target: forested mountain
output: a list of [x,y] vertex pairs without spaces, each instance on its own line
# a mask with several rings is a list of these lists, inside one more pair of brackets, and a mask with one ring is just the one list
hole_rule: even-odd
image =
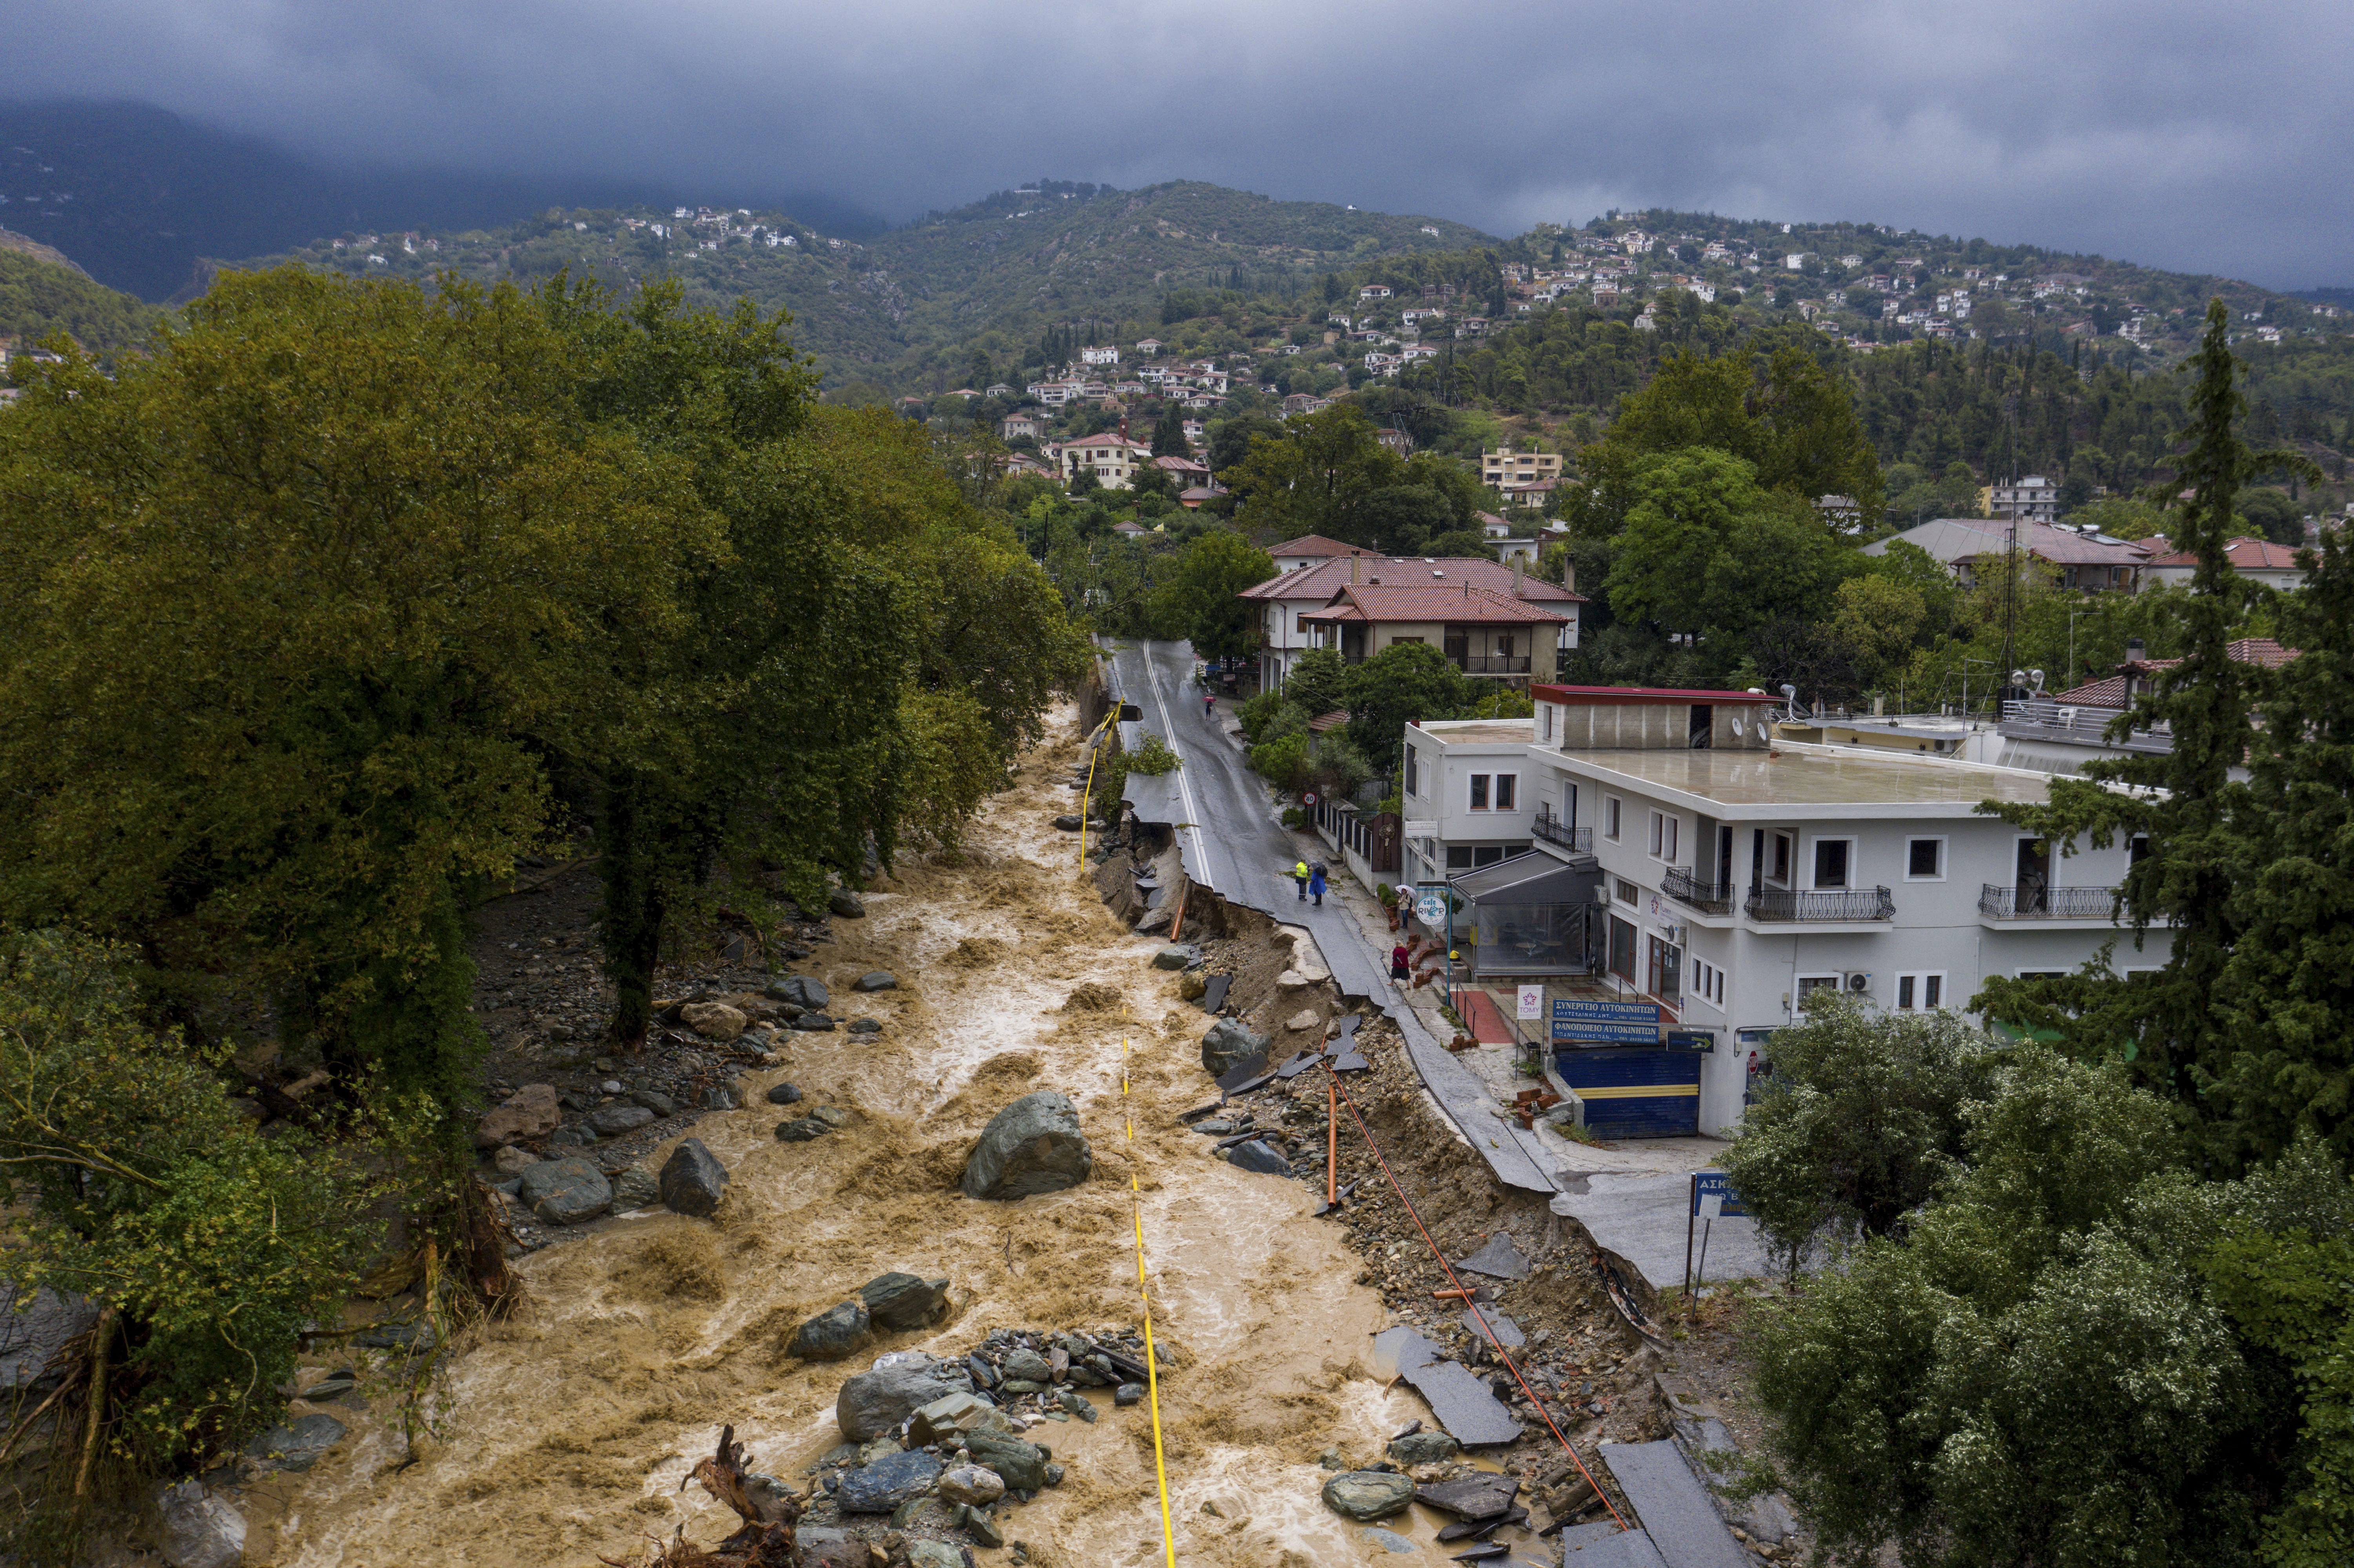
[[[201,261],[278,251],[347,228],[399,224],[465,228],[502,222],[555,202],[592,204],[668,201],[669,191],[638,182],[499,178],[438,171],[334,171],[313,165],[260,140],[219,132],[142,103],[0,103],[0,222],[70,254],[100,281],[156,302],[201,287]],[[845,207],[841,220],[858,221]]]
[[31,350],[54,333],[62,332],[103,360],[137,343],[162,314],[156,308],[93,281],[62,253],[6,229],[0,229],[0,338],[15,338],[21,349]]
[[295,260],[355,275],[424,277],[442,267],[472,278],[542,278],[566,268],[628,292],[653,275],[676,275],[697,302],[725,304],[740,296],[794,312],[796,343],[817,355],[832,387],[866,383],[874,393],[946,389],[972,377],[976,352],[1006,374],[1028,339],[1050,325],[1076,325],[1084,341],[1118,342],[1129,324],[1159,319],[1172,292],[1230,290],[1306,303],[1331,270],[1376,256],[1453,253],[1490,241],[1477,230],[1445,220],[1364,212],[1321,203],[1287,202],[1192,181],[1133,190],[1044,181],[864,240],[829,233],[784,212],[702,208],[555,210],[498,228],[461,232],[346,233],[296,249]]

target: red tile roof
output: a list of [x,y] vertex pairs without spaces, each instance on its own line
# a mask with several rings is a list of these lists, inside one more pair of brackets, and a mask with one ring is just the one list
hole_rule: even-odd
[[[2240,537],[2227,541],[2226,555],[2234,569],[2243,571],[2262,569],[2281,570],[2296,568],[2296,549],[2260,538]],[[2191,567],[2197,564],[2197,555],[2185,552],[2174,552],[2153,556],[2147,564],[2155,567]]]
[[1310,535],[1293,539],[1269,547],[1269,554],[1276,556],[1347,556],[1359,548],[1324,536]]
[[[2050,700],[2067,705],[2123,709],[2126,702],[2126,675],[2122,673],[2053,695]],[[2232,641],[2226,651],[2234,662],[2277,669],[2296,658],[2299,652],[2267,638],[2246,638]],[[2126,667],[2147,675],[2181,664],[2180,659],[2144,660]]]
[[[1355,582],[1361,586],[1447,587],[1459,593],[1467,581],[1474,588],[1513,598],[1513,574],[1511,566],[1479,557],[1391,557],[1369,551],[1352,551],[1351,555],[1331,557],[1298,568],[1242,591],[1241,598],[1263,599],[1325,599],[1351,583],[1353,562]],[[1587,602],[1585,598],[1560,585],[1522,573],[1518,597],[1523,600],[1557,606]],[[1282,554],[1280,546],[1271,554]]]
[[1569,620],[1565,614],[1535,603],[1481,589],[1443,586],[1360,584],[1343,586],[1325,609],[1304,613],[1302,620],[1324,621],[1561,624]]

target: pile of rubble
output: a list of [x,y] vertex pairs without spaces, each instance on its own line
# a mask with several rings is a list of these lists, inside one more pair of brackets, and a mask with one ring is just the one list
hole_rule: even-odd
[[[1098,1420],[1100,1408],[1081,1390],[1108,1387],[1117,1407],[1141,1402],[1147,1380],[1143,1338],[1131,1329],[1109,1328],[1090,1332],[1007,1329],[992,1332],[960,1358],[941,1360],[918,1351],[890,1351],[845,1382],[836,1402],[836,1423],[845,1440],[804,1472],[813,1483],[801,1515],[799,1541],[809,1562],[831,1562],[824,1551],[854,1539],[918,1568],[963,1561],[948,1555],[967,1543],[993,1548],[1007,1544],[1008,1510],[1065,1478],[1050,1446],[1024,1436],[1050,1423]],[[1155,1346],[1154,1357],[1163,1371],[1175,1360],[1165,1346]],[[1027,1560],[1021,1542],[1008,1561]]]

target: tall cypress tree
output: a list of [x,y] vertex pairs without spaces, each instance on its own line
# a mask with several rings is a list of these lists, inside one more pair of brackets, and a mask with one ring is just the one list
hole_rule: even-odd
[[2169,749],[2087,763],[2079,778],[2054,777],[2047,805],[1980,807],[2058,842],[2064,853],[2143,840],[2119,889],[2117,914],[2137,945],[2172,935],[2169,960],[2153,975],[2078,975],[2044,982],[1989,979],[1983,996],[1991,1015],[2059,1031],[2081,1052],[2122,1057],[2153,1087],[2178,1099],[2188,1118],[2204,1125],[2212,1156],[2232,1164],[2276,1141],[2242,1120],[2256,1112],[2245,1102],[2246,1052],[2265,1047],[2248,1037],[2250,1022],[2216,1005],[2252,913],[2244,889],[2264,872],[2248,856],[2269,834],[2250,832],[2248,789],[2230,780],[2256,741],[2252,670],[2230,655],[2257,590],[2236,574],[2227,556],[2238,491],[2258,474],[2303,463],[2295,454],[2251,450],[2237,430],[2246,407],[2228,339],[2229,313],[2219,299],[2210,302],[2200,348],[2182,368],[2193,380],[2174,477],[2153,500],[2174,500],[2170,533],[2178,549],[2197,557],[2190,593],[2168,603],[2184,657],[2155,675],[2107,733],[2114,738],[2162,728],[2172,737]]

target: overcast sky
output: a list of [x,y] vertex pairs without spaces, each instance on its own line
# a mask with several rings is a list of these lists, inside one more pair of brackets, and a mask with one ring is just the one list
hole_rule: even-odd
[[2292,288],[2354,282],[2354,5],[2346,0],[1964,0],[1940,6],[1907,0],[1702,0],[1676,7],[1485,0],[1449,6],[1337,0],[1049,0],[1027,5],[942,0],[13,0],[0,97],[132,97],[331,160],[646,178],[742,205],[790,191],[824,190],[896,220],[1042,176],[1134,185],[1192,176],[1291,197],[1440,215],[1509,234],[1542,218],[1579,223],[1605,208],[1664,205],[1760,217],[1860,220],[2073,249]]

